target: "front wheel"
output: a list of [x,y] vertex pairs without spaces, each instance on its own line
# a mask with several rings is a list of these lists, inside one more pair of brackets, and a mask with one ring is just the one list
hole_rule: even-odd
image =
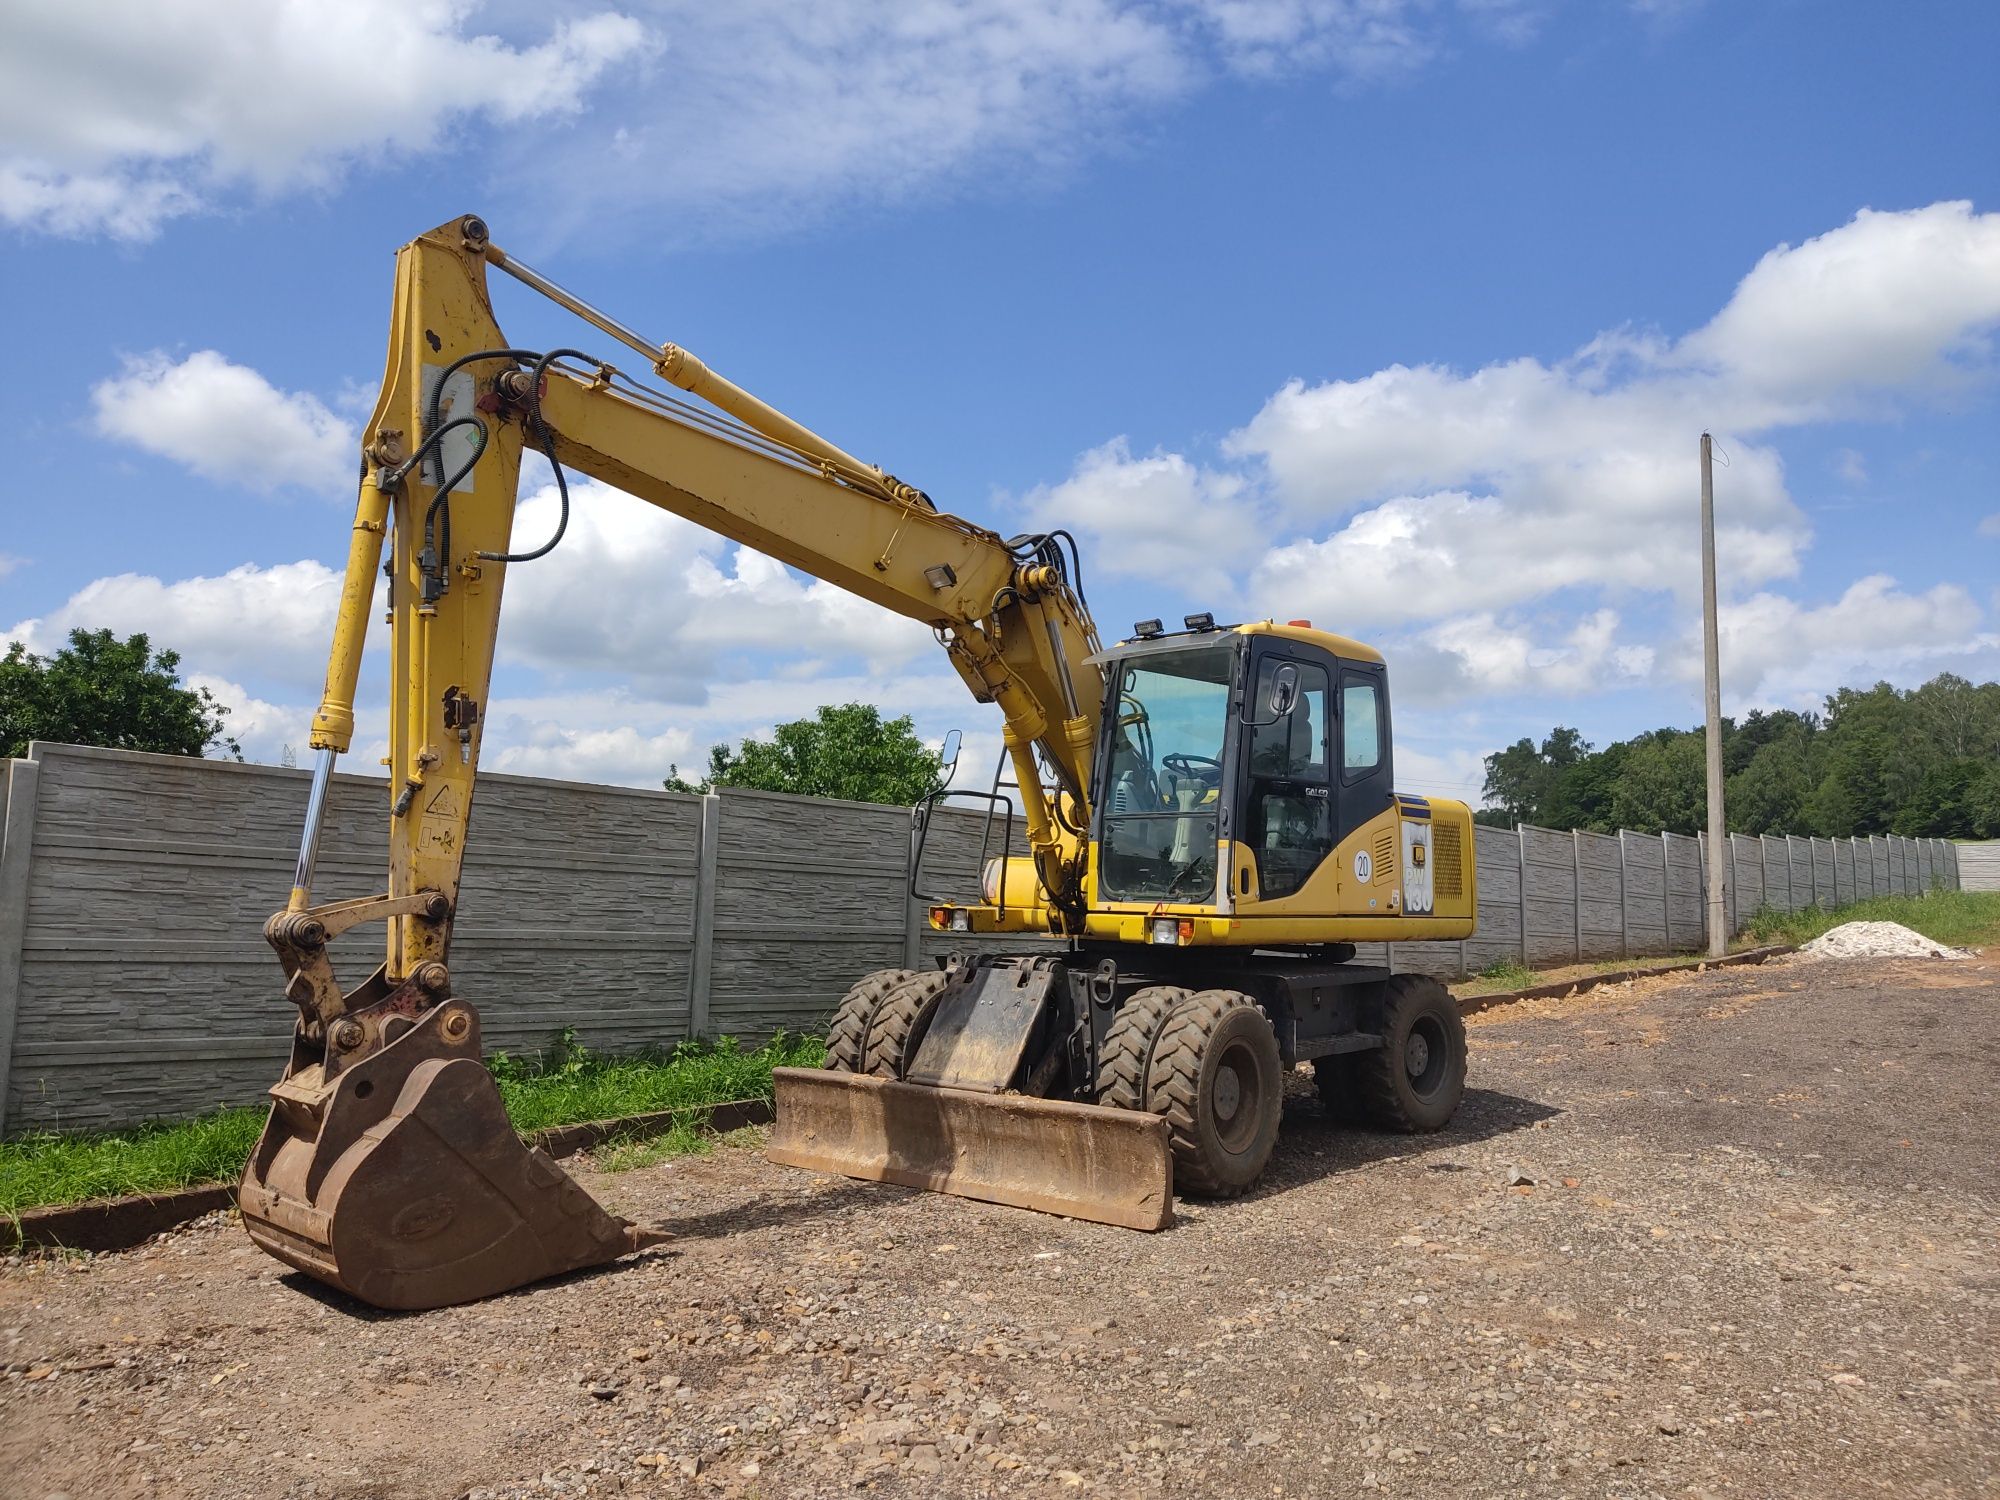
[[1359,1054],[1351,1078],[1354,1102],[1365,1121],[1377,1128],[1406,1133],[1428,1133],[1442,1129],[1452,1118],[1463,1094],[1467,1065],[1465,1028],[1456,1002],[1442,983],[1425,975],[1396,975],[1384,984],[1374,1024],[1384,1038],[1381,1049]]
[[1109,1033],[1100,1067],[1099,1102],[1161,1114],[1168,1121],[1176,1191],[1198,1196],[1233,1197],[1251,1186],[1265,1170],[1275,1145],[1281,1116],[1283,1072],[1275,1034],[1261,1008],[1245,993],[1223,990],[1191,992],[1173,986],[1143,990],[1126,1002]]

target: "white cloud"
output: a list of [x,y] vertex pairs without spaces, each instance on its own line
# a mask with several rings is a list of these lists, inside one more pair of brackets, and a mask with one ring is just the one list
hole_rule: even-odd
[[97,431],[180,463],[206,478],[269,492],[288,487],[343,498],[354,490],[359,464],[357,429],[309,393],[280,391],[256,370],[233,363],[214,350],[201,350],[176,363],[160,350],[125,358],[120,374],[99,382],[91,392]]
[[1788,425],[1892,410],[1891,399],[1991,372],[1991,333],[2000,316],[2000,214],[1975,215],[1966,203],[1943,203],[1901,214],[1863,212],[1837,230],[1763,256],[1712,321],[1680,340],[1623,330],[1602,334],[1566,361],[1510,360],[1469,372],[1398,364],[1355,379],[1288,383],[1222,445],[1231,466],[1215,471],[1173,452],[1134,458],[1115,445],[1086,454],[1073,480],[1040,494],[1046,521],[1072,503],[1090,555],[1120,556],[1146,504],[1115,504],[1120,495],[1154,496],[1169,521],[1145,536],[1144,569],[1159,577],[1236,567],[1227,544],[1256,534],[1278,538],[1248,572],[1239,607],[1246,615],[1313,615],[1356,630],[1501,613],[1569,591],[1589,609],[1626,595],[1665,594],[1685,608],[1697,596],[1696,437],[1719,424],[1718,555],[1724,589],[1738,592],[1796,576],[1811,536],[1768,435]]
[[[286,748],[292,749],[296,765],[310,764],[308,738],[314,706],[309,704],[273,704],[254,695],[239,683],[207,673],[186,674],[187,685],[208,691],[228,712],[223,722],[225,733],[237,743],[246,760],[270,764],[279,763]],[[357,769],[352,762],[360,757],[350,757],[349,769]]]
[[1978,524],[1977,529],[1978,534],[1983,537],[2000,538],[2000,510],[1983,518]]
[[318,561],[306,560],[266,567],[245,563],[223,574],[166,582],[157,577],[129,573],[94,580],[46,615],[18,623],[5,638],[24,641],[31,650],[43,655],[63,647],[71,629],[111,629],[120,636],[146,632],[157,649],[177,650],[188,670],[233,679],[248,677],[317,687],[323,676],[341,576]]
[[[2000,635],[1981,634],[1982,610],[1963,587],[1944,583],[1917,594],[1901,590],[1892,577],[1877,574],[1855,581],[1836,601],[1811,607],[1769,592],[1724,605],[1719,614],[1719,648],[1728,705],[1812,708],[1836,685],[1864,685],[1883,678],[1909,684],[1944,670],[1965,670],[1964,659],[1980,655],[1989,661],[2000,647]],[[1673,674],[1683,681],[1699,681],[1701,661],[1698,636],[1690,632],[1681,640]]]
[[933,742],[952,726],[966,730],[968,743],[958,784],[986,788],[999,742],[997,710],[973,702],[934,644],[932,658],[894,672],[786,671],[784,662],[761,661],[755,674],[745,671],[715,683],[704,701],[686,702],[663,697],[636,680],[609,689],[509,694],[496,688],[485,735],[482,764],[497,771],[656,787],[673,763],[694,780],[704,771],[710,744],[767,736],[776,724],[811,715],[819,706],[859,702],[877,704],[888,717],[911,713]]
[[1831,463],[1835,473],[1843,482],[1852,486],[1864,485],[1868,482],[1869,474],[1865,455],[1853,448],[1844,447],[1837,450]]
[[1083,560],[1087,574],[1144,577],[1177,574],[1194,594],[1229,592],[1236,565],[1254,556],[1261,532],[1253,522],[1254,506],[1246,499],[1247,483],[1240,475],[1200,468],[1179,454],[1159,454],[1133,459],[1126,438],[1120,437],[1082,455],[1067,480],[1030,491],[1021,501],[1036,526],[1082,530],[1094,540],[1090,556]]
[[1449,49],[1456,32],[1518,44],[1540,25],[1548,0],[1191,0],[739,0],[727,5],[561,0],[542,8],[476,0],[210,0],[194,7],[98,0],[88,5],[28,7],[9,18],[9,46],[0,58],[0,221],[46,233],[146,239],[175,217],[226,206],[233,194],[325,190],[363,163],[426,154],[448,159],[476,126],[532,126],[532,152],[470,153],[443,166],[504,175],[481,187],[518,191],[545,237],[587,229],[600,240],[614,214],[645,221],[646,239],[787,230],[814,213],[903,200],[913,193],[1037,177],[1114,146],[1133,121],[1226,79],[1326,75],[1345,85],[1407,74]]
[[1754,408],[1744,427],[1775,425],[1835,413],[1883,390],[1950,383],[1992,354],[1992,326],[2000,317],[2000,214],[1975,214],[1969,202],[1958,201],[1902,212],[1861,211],[1849,223],[1796,246],[1782,245],[1764,255],[1710,324],[1685,338],[1673,353],[1674,362],[1713,371],[1725,392]]
[[0,579],[3,579],[22,566],[24,559],[8,553],[0,552]]
[[301,0],[204,0],[200,5],[162,5],[143,0],[95,0],[87,5],[10,5],[0,78],[0,219],[37,231],[144,239],[220,190],[245,182],[265,191],[329,186],[354,162],[388,152],[423,151],[439,144],[454,123],[476,118],[507,126],[575,114],[590,88],[615,64],[649,51],[649,35],[638,21],[613,11],[575,11],[525,46],[474,29],[477,0],[346,0],[330,6]]
[[[852,656],[883,666],[937,650],[927,629],[818,580],[805,581],[768,558],[733,546],[707,530],[600,484],[573,482],[571,525],[561,545],[545,559],[511,568],[498,650],[503,661],[557,674],[613,672],[648,684],[649,690],[684,700],[700,700],[732,659],[765,649],[800,656]],[[522,500],[513,530],[517,545],[538,544],[554,530],[559,509],[552,485]]]
[[1394,663],[1398,701],[1434,704],[1483,695],[1576,695],[1643,682],[1652,672],[1655,652],[1648,646],[1619,642],[1620,616],[1609,608],[1599,608],[1575,620],[1550,639],[1538,640],[1534,629],[1488,612],[1451,616],[1390,645],[1385,651]]
[[[1388,74],[1417,67],[1431,57],[1437,44],[1424,14],[1428,7],[1405,0],[1182,0],[1186,8],[1214,38],[1227,67],[1251,75],[1302,71],[1327,65],[1356,78]],[[1482,20],[1523,9],[1515,0],[1461,0],[1462,10],[1487,13]]]
[[629,725],[584,730],[546,722],[529,725],[524,738],[495,747],[482,747],[482,767],[492,771],[594,783],[658,787],[676,763],[684,774],[697,780],[706,761],[690,730],[674,728],[648,736]]

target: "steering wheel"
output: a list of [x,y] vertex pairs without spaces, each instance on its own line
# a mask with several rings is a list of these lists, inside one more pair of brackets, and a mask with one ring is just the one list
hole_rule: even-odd
[[1219,785],[1221,778],[1221,766],[1217,758],[1175,752],[1162,756],[1162,768],[1177,776],[1193,777],[1206,783]]

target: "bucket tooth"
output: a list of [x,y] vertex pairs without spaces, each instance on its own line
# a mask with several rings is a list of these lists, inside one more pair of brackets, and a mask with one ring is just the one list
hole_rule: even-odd
[[774,1069],[775,1117],[766,1155],[776,1163],[918,1188],[1146,1231],[1165,1229],[1172,1221],[1171,1157],[1167,1121],[1147,1113],[1026,1096],[917,1085],[867,1075],[816,1069]]
[[477,1029],[464,1002],[448,1000],[374,1055],[321,1083],[317,1064],[298,1066],[272,1091],[276,1104],[243,1179],[238,1202],[251,1239],[271,1255],[372,1305],[395,1310],[426,1309],[484,1298],[539,1279],[613,1260],[667,1237],[608,1214],[543,1151],[524,1145],[508,1119],[496,1085],[480,1059]]

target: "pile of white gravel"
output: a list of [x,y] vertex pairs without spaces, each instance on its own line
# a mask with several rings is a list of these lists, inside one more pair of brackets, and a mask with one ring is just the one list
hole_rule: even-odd
[[1884,921],[1856,921],[1837,926],[1802,947],[1802,954],[1822,958],[1863,958],[1867,957],[1964,959],[1972,956],[1964,951],[1943,946],[1902,924]]

